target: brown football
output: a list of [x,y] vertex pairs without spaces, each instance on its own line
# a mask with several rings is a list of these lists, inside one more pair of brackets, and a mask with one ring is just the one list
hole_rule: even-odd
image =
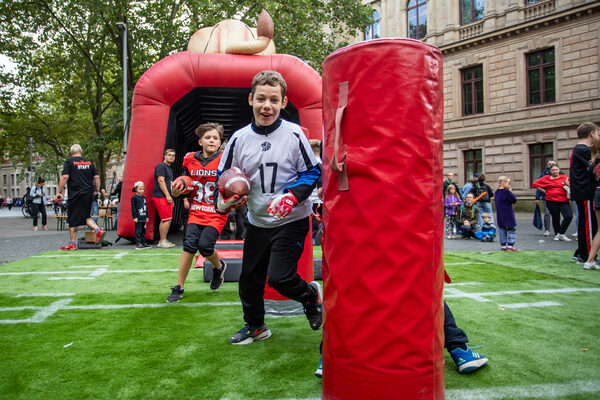
[[249,178],[237,167],[234,167],[224,171],[219,178],[218,183],[219,187],[223,189],[223,195],[226,199],[236,194],[240,196],[240,197],[246,195],[250,192],[251,186]]

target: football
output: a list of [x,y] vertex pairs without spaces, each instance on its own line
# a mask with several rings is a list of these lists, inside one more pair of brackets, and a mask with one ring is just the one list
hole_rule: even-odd
[[177,186],[178,186],[179,190],[181,190],[182,194],[186,195],[190,193],[195,190],[195,187],[192,178],[188,176],[178,176],[174,181]]
[[223,197],[228,198],[236,194],[240,196],[240,197],[246,195],[250,192],[251,186],[249,178],[237,167],[234,167],[224,171],[219,178],[218,183],[219,187],[223,189]]

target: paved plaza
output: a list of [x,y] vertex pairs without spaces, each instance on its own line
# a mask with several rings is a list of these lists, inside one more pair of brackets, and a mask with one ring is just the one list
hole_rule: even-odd
[[[2,264],[46,251],[57,250],[68,242],[68,230],[57,231],[56,219],[52,210],[48,208],[48,225],[49,231],[42,231],[34,232],[32,226],[32,219],[27,219],[22,216],[21,207],[13,207],[11,211],[6,208],[0,209],[0,264]],[[574,250],[576,246],[576,239],[570,235],[576,231],[575,220],[572,221],[568,231],[568,237],[574,240],[570,242],[554,241],[553,236],[547,237],[542,236],[542,232],[534,228],[532,224],[532,214],[517,214],[517,247],[523,250]],[[466,240],[460,239],[453,240],[445,239],[444,247],[446,251],[499,251],[499,242],[485,243],[474,239]],[[130,250],[135,247],[127,240],[123,239],[109,248]],[[169,240],[181,247],[183,239],[183,231],[169,234]],[[105,240],[114,243],[118,237],[114,230],[107,233]],[[41,227],[41,221],[37,225]]]

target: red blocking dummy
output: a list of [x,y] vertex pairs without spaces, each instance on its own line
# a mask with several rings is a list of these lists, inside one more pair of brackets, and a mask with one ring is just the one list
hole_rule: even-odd
[[442,156],[443,121],[442,58],[440,51],[434,47],[411,39],[382,39],[359,43],[339,50],[327,57],[323,64],[324,170],[324,262],[330,270],[325,283],[325,302],[323,398],[329,400],[444,399],[443,319]]

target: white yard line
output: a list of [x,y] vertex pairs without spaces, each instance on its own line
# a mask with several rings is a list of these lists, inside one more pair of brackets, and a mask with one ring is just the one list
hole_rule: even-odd
[[473,265],[471,264],[478,265],[482,265],[486,263],[482,262],[457,262],[455,263],[444,263],[444,265]]
[[[595,380],[593,381],[574,381],[565,383],[547,384],[543,384],[524,386],[495,387],[478,389],[453,389],[445,391],[445,400],[495,400],[508,399],[531,398],[549,399],[582,394],[591,394],[600,392],[600,381]],[[298,398],[276,399],[279,400],[321,400],[323,397],[314,397],[310,398]],[[221,398],[221,400],[242,400],[242,398],[233,397],[231,398]]]
[[[58,300],[47,307],[43,307],[35,308],[38,310],[32,317],[28,319],[10,320],[0,320],[0,324],[7,324],[30,323],[40,323],[45,321],[49,317],[55,313],[59,310],[64,308],[65,306],[73,301],[72,298]],[[25,308],[19,308],[23,310],[31,308]]]
[[456,283],[444,284],[445,287],[466,286],[471,285],[481,285],[484,283],[480,282],[462,282],[460,283]]
[[143,256],[175,256],[179,257],[181,253],[163,253],[165,252],[157,253],[142,252],[136,251],[129,252],[122,252],[110,254],[82,254],[72,253],[66,254],[46,255],[42,255],[32,256],[29,258],[55,258],[78,257],[83,259],[100,258],[114,258],[119,259],[125,256],[134,256],[138,257]]
[[91,277],[51,277],[46,280],[92,280],[95,278]]
[[541,293],[546,294],[563,293],[586,292],[600,292],[600,288],[568,288],[548,289],[526,290],[516,290],[508,291],[488,292],[474,293],[464,292],[460,290],[450,288],[445,291],[444,298],[470,298],[482,302],[487,302],[492,301],[484,297],[497,296],[531,293]]
[[35,294],[20,294],[15,296],[15,298],[26,297],[72,297],[76,295],[75,293],[39,293]]
[[[88,274],[92,273],[88,270],[89,271],[43,271],[21,272],[8,272],[0,273],[0,276],[25,275],[43,275],[66,274]],[[107,270],[102,273],[142,273],[165,272],[175,272],[179,269],[150,269],[148,270]]]
[[520,303],[502,304],[498,305],[499,307],[504,308],[513,309],[524,308],[539,307],[562,306],[563,304],[558,302],[550,301],[540,301],[542,302],[524,303]]

